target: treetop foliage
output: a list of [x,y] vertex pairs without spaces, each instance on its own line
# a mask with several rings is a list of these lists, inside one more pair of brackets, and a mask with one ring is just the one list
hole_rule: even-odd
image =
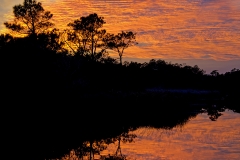
[[86,31],[93,32],[97,32],[98,30],[99,29],[103,27],[103,26],[106,22],[104,21],[104,17],[100,17],[95,13],[93,13],[88,16],[84,17],[79,17],[81,18],[76,20],[72,23],[69,23],[68,26],[71,26],[73,29],[74,30]]
[[4,23],[7,28],[13,31],[21,34],[34,35],[39,34],[37,33],[42,33],[54,25],[50,21],[50,19],[54,16],[49,11],[45,11],[41,3],[36,1],[37,0],[24,0],[23,4],[15,5],[13,8],[14,17],[15,17],[14,21],[12,23],[10,22],[6,22]]
[[105,55],[106,51],[106,45],[104,45],[103,40],[106,34],[106,30],[102,29],[101,29],[106,22],[105,22],[103,17],[99,17],[96,13],[94,13],[84,17],[79,17],[81,18],[76,20],[72,23],[67,24],[71,29],[72,30],[67,30],[67,40],[65,41],[68,47],[76,54],[78,54],[82,56],[89,56],[92,60],[96,60],[100,58]]
[[120,59],[120,64],[122,64],[122,57],[125,49],[127,49],[129,47],[137,44],[136,39],[136,33],[134,33],[131,31],[122,31],[122,32],[117,34],[117,35],[112,34],[108,36],[106,42],[107,40],[107,44],[109,48],[113,50],[118,52]]

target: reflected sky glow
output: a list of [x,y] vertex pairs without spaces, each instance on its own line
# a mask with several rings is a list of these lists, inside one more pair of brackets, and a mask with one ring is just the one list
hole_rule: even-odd
[[[231,111],[227,111],[216,121],[211,121],[206,114],[199,115],[194,119],[190,120],[183,128],[175,128],[172,130],[168,130],[149,128],[140,128],[134,132],[137,136],[134,143],[130,143],[122,144],[121,146],[123,155],[127,155],[128,159],[133,160],[135,159],[140,160],[192,160],[196,159],[199,160],[224,160],[228,159],[235,160],[240,160],[240,154],[239,150],[240,146],[240,114]],[[116,152],[116,145],[112,145],[101,154],[107,154]]]
[[[67,0],[41,0],[45,9],[51,11],[54,15],[54,20],[57,28],[63,29],[67,28],[67,23],[71,22],[75,19],[95,12],[100,16],[104,17],[107,23],[105,27],[109,33],[117,33],[123,30],[130,30],[136,32],[139,45],[126,50],[124,57],[143,59],[159,58],[176,62],[183,62],[178,60],[186,60],[186,62],[191,62],[188,60],[199,60],[199,67],[207,69],[217,69],[221,68],[220,71],[225,71],[224,68],[229,70],[235,67],[240,69],[240,0],[234,0],[229,1],[223,0],[160,0],[158,1],[152,0]],[[1,0],[0,9],[0,14],[3,18],[1,18],[0,23],[11,19],[13,5],[22,3],[22,0],[14,0],[10,2],[6,0]],[[218,61],[229,61],[229,63],[218,63]],[[208,62],[213,59],[212,65],[204,62]],[[233,66],[231,60],[235,60]],[[0,28],[3,31],[3,24]],[[111,56],[117,56],[115,53]]]

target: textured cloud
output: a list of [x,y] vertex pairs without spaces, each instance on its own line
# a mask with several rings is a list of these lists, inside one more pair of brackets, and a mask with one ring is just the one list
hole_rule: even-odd
[[[63,29],[67,28],[67,23],[71,22],[76,19],[94,12],[104,17],[107,23],[105,27],[109,33],[117,33],[123,30],[130,30],[136,32],[139,45],[126,50],[125,56],[129,57],[140,58],[189,59],[203,59],[230,60],[240,56],[240,31],[239,29],[240,23],[239,19],[240,15],[240,4],[239,0],[233,0],[229,1],[223,0],[163,0],[159,1],[153,0],[81,0],[51,0],[53,1],[42,0],[45,9],[51,11],[54,15],[54,20],[57,28]],[[11,2],[5,0],[5,6]],[[19,4],[17,0],[10,3]],[[9,13],[4,11],[1,6],[1,12]],[[114,57],[118,54],[111,53]]]
[[0,21],[0,31],[3,31],[4,30],[4,26],[3,23],[11,18],[12,18],[12,14],[13,8],[14,5],[19,4],[23,2],[22,0],[10,0],[12,1],[6,0],[1,0],[0,3],[0,18],[1,16]]

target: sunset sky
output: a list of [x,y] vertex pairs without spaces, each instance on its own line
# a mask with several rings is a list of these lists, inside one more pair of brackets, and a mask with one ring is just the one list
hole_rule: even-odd
[[[197,65],[208,73],[215,69],[219,70],[220,74],[235,68],[240,68],[240,0],[232,0],[228,1],[224,0],[149,0],[40,0],[44,8],[54,14],[53,20],[56,28],[62,29],[66,29],[68,23],[82,16],[86,16],[92,13],[96,13],[105,18],[106,23],[104,27],[109,33],[117,33],[123,30],[136,32],[138,45],[127,49],[124,54],[123,60],[131,60],[141,62],[148,61],[151,59],[162,59],[174,63],[185,63],[189,65]],[[1,33],[7,32],[3,24],[6,21],[11,21],[13,17],[12,6],[23,3],[23,0],[0,0],[0,29]],[[117,57],[116,53],[110,53],[110,56]]]

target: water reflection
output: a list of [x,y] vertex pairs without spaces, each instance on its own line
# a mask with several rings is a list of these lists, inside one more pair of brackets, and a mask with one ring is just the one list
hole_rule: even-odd
[[[130,159],[145,160],[147,159],[152,160],[171,159],[175,160],[182,159],[202,159],[206,160],[221,159],[240,159],[239,146],[240,148],[240,114],[234,113],[228,110],[223,112],[221,117],[214,121],[209,120],[209,115],[206,113],[201,114],[187,123],[186,125],[179,127],[175,127],[171,130],[151,128],[147,127],[142,127],[130,133],[136,134],[137,138],[135,139],[135,143],[129,144],[122,144],[121,148],[123,153]],[[116,146],[112,145],[107,147],[109,148],[102,153],[106,154],[110,153],[115,150]]]
[[[93,141],[89,141],[83,142],[81,146],[76,149],[71,150],[70,152],[63,157],[62,156],[62,160],[75,160],[86,159],[93,160],[97,159],[106,160],[126,160],[126,155],[123,155],[121,151],[121,142],[124,143],[132,143],[136,137],[136,134],[125,132],[124,132],[121,134],[113,138],[108,138],[103,140]],[[107,149],[107,146],[116,142],[117,144],[117,148],[115,152],[116,153],[113,153],[106,155],[101,154],[101,152]]]
[[207,113],[207,116],[208,114],[210,120],[215,121],[221,116],[224,114],[220,113],[225,111],[225,108],[223,107],[221,107],[217,105],[211,105],[202,110],[203,113]]
[[[82,124],[81,134],[74,134],[70,137],[76,137],[76,139],[82,139],[82,142],[76,140],[65,146],[65,149],[67,146],[69,150],[64,158],[66,159],[73,158],[88,159],[92,160],[98,157],[102,159],[125,159],[129,156],[122,151],[122,145],[129,144],[135,141],[137,135],[133,132],[140,127],[147,126],[151,126],[155,128],[163,128],[168,130],[173,128],[177,126],[180,127],[185,125],[189,120],[197,115],[202,110],[195,108],[181,107],[181,105],[176,106],[174,102],[173,104],[165,107],[162,107],[160,112],[156,110],[154,113],[155,108],[153,105],[149,106],[147,110],[136,109],[135,107],[121,106],[121,110],[112,115],[108,115],[107,117],[101,117],[102,122],[107,122],[103,119],[107,118],[110,122],[114,120],[114,125],[97,124],[93,124],[89,121],[83,121],[87,124]],[[105,113],[108,109],[102,108],[96,112],[91,112],[93,113],[92,117],[100,118],[99,116]],[[54,152],[59,154],[58,156],[63,153],[61,147],[56,146]],[[104,154],[110,145],[114,145],[114,151]],[[50,159],[58,155],[56,154],[54,155],[46,154]],[[150,101],[147,102],[150,104]],[[70,147],[75,146],[77,147]]]
[[169,128],[141,127],[134,129],[130,129],[129,132],[124,132],[121,134],[112,138],[108,138],[100,141],[88,142],[84,142],[82,146],[74,150],[61,159],[66,160],[94,159],[109,160],[131,160],[135,159],[142,160],[150,159],[148,160],[169,159],[202,159],[206,160],[219,159],[240,159],[240,153],[238,152],[240,145],[240,114],[238,114],[228,110],[219,110],[217,113],[223,115],[213,120],[209,120],[209,112],[211,117],[213,117],[212,113],[217,109],[198,114],[196,118],[192,119],[184,125],[177,125],[171,129]]

